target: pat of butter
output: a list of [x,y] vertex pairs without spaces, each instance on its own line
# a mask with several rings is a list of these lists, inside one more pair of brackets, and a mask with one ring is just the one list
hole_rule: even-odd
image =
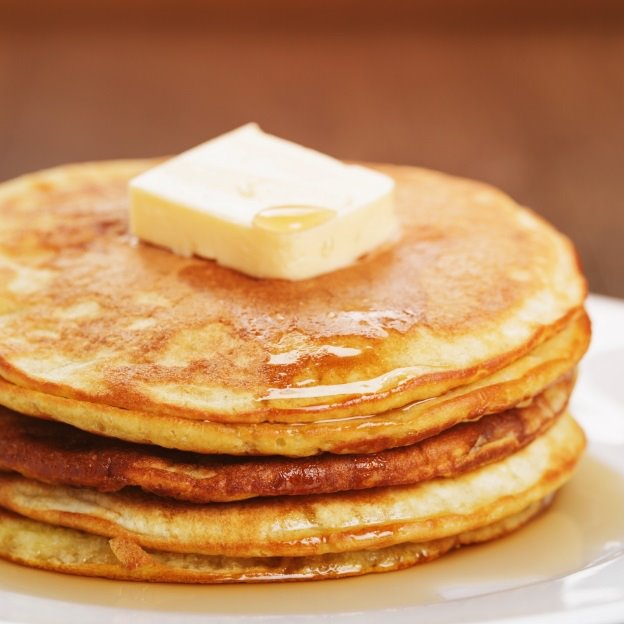
[[248,124],[190,150],[134,178],[130,184],[130,229],[135,236],[185,256],[198,255],[255,277],[299,280],[314,277],[352,264],[361,256],[394,239],[399,229],[393,201],[394,181],[384,174],[356,165],[347,165],[333,158],[265,133],[256,124]]

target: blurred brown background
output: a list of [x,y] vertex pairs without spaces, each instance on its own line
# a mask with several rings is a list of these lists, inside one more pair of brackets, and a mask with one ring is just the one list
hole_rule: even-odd
[[624,2],[601,0],[413,0],[318,0],[311,2],[280,0],[111,0],[97,3],[75,0],[0,0],[0,179],[62,162],[175,153],[253,119],[269,131],[344,158],[422,165],[492,182],[549,218],[576,240],[593,290],[624,297]]

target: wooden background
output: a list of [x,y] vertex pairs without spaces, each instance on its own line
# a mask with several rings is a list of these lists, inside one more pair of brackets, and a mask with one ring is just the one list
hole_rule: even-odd
[[0,0],[0,179],[62,162],[175,153],[250,120],[258,121],[266,130],[344,158],[422,165],[489,181],[545,215],[576,240],[593,291],[624,296],[624,2],[595,0],[412,0],[221,1],[213,0],[111,0],[97,3],[77,0]]

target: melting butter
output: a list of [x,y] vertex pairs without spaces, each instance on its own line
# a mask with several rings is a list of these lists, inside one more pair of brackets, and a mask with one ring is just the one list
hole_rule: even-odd
[[355,165],[349,165],[325,155],[262,132],[255,124],[249,124],[190,150],[141,174],[130,182],[130,228],[133,235],[144,241],[158,245],[184,256],[200,256],[255,277],[297,280],[311,278],[352,264],[362,256],[398,237],[399,224],[394,208],[394,180],[378,171]]

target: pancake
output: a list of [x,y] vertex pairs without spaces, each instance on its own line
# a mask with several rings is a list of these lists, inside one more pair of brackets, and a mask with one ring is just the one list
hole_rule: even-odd
[[499,538],[515,530],[530,520],[549,504],[552,497],[546,497],[518,513],[486,526],[442,539],[419,543],[409,542],[375,550],[366,550],[304,557],[278,558],[240,558],[155,551],[146,552],[134,543],[117,538],[111,540],[91,534],[34,521],[0,509],[0,557],[31,567],[84,576],[94,576],[123,580],[187,583],[210,583],[294,581],[329,579],[402,569],[435,559],[455,548]]
[[103,405],[69,399],[31,390],[0,380],[0,403],[18,412],[37,417],[58,420],[90,432],[136,442],[207,454],[309,456],[324,452],[347,454],[375,452],[389,448],[416,443],[458,423],[505,410],[531,398],[573,370],[587,348],[590,337],[590,325],[586,314],[573,319],[564,329],[523,357],[487,378],[456,389],[438,397],[367,418],[326,420],[314,423],[294,423],[224,424],[121,409]]
[[0,474],[0,506],[32,519],[80,530],[110,538],[122,538],[147,549],[231,557],[250,557],[313,556],[331,553],[383,548],[401,543],[437,540],[489,525],[521,511],[552,493],[569,479],[585,444],[583,432],[567,414],[525,448],[499,461],[453,478],[430,480],[419,484],[305,497],[290,496],[226,503],[195,505],[136,492],[102,493],[91,489],[45,484],[12,474]]
[[534,517],[570,477],[586,443],[581,429],[565,412],[577,365],[588,347],[591,329],[583,304],[587,289],[571,243],[538,217],[487,185],[414,168],[380,166],[395,179],[402,236],[397,243],[360,259],[354,266],[302,282],[254,279],[205,260],[183,257],[131,239],[127,233],[127,180],[157,162],[144,160],[64,166],[0,184],[0,453],[0,557],[39,568],[120,579],[180,582],[243,582],[331,578],[397,569],[438,557],[454,548],[503,535]]
[[571,323],[581,307],[587,290],[571,243],[545,222],[498,191],[483,184],[409,167],[379,167],[396,180],[398,209],[403,228],[401,241],[349,268],[302,282],[253,279],[208,261],[178,257],[162,249],[132,242],[127,235],[127,181],[155,161],[127,161],[67,166],[16,179],[0,186],[0,375],[9,382],[30,392],[133,413],[134,438],[160,425],[144,415],[226,424],[299,423],[379,414],[486,379],[531,352]]
[[32,419],[0,408],[0,470],[11,470],[42,482],[94,488],[101,491],[116,491],[132,485],[159,495],[199,503],[232,501],[265,496],[319,494],[386,486],[411,484],[439,477],[452,477],[505,457],[525,446],[549,428],[566,406],[574,379],[569,376],[546,390],[525,406],[484,417],[472,423],[463,423],[414,445],[363,455],[324,455],[307,458],[289,459],[284,457],[238,458],[176,452],[152,446],[132,444],[87,433],[63,424]]

